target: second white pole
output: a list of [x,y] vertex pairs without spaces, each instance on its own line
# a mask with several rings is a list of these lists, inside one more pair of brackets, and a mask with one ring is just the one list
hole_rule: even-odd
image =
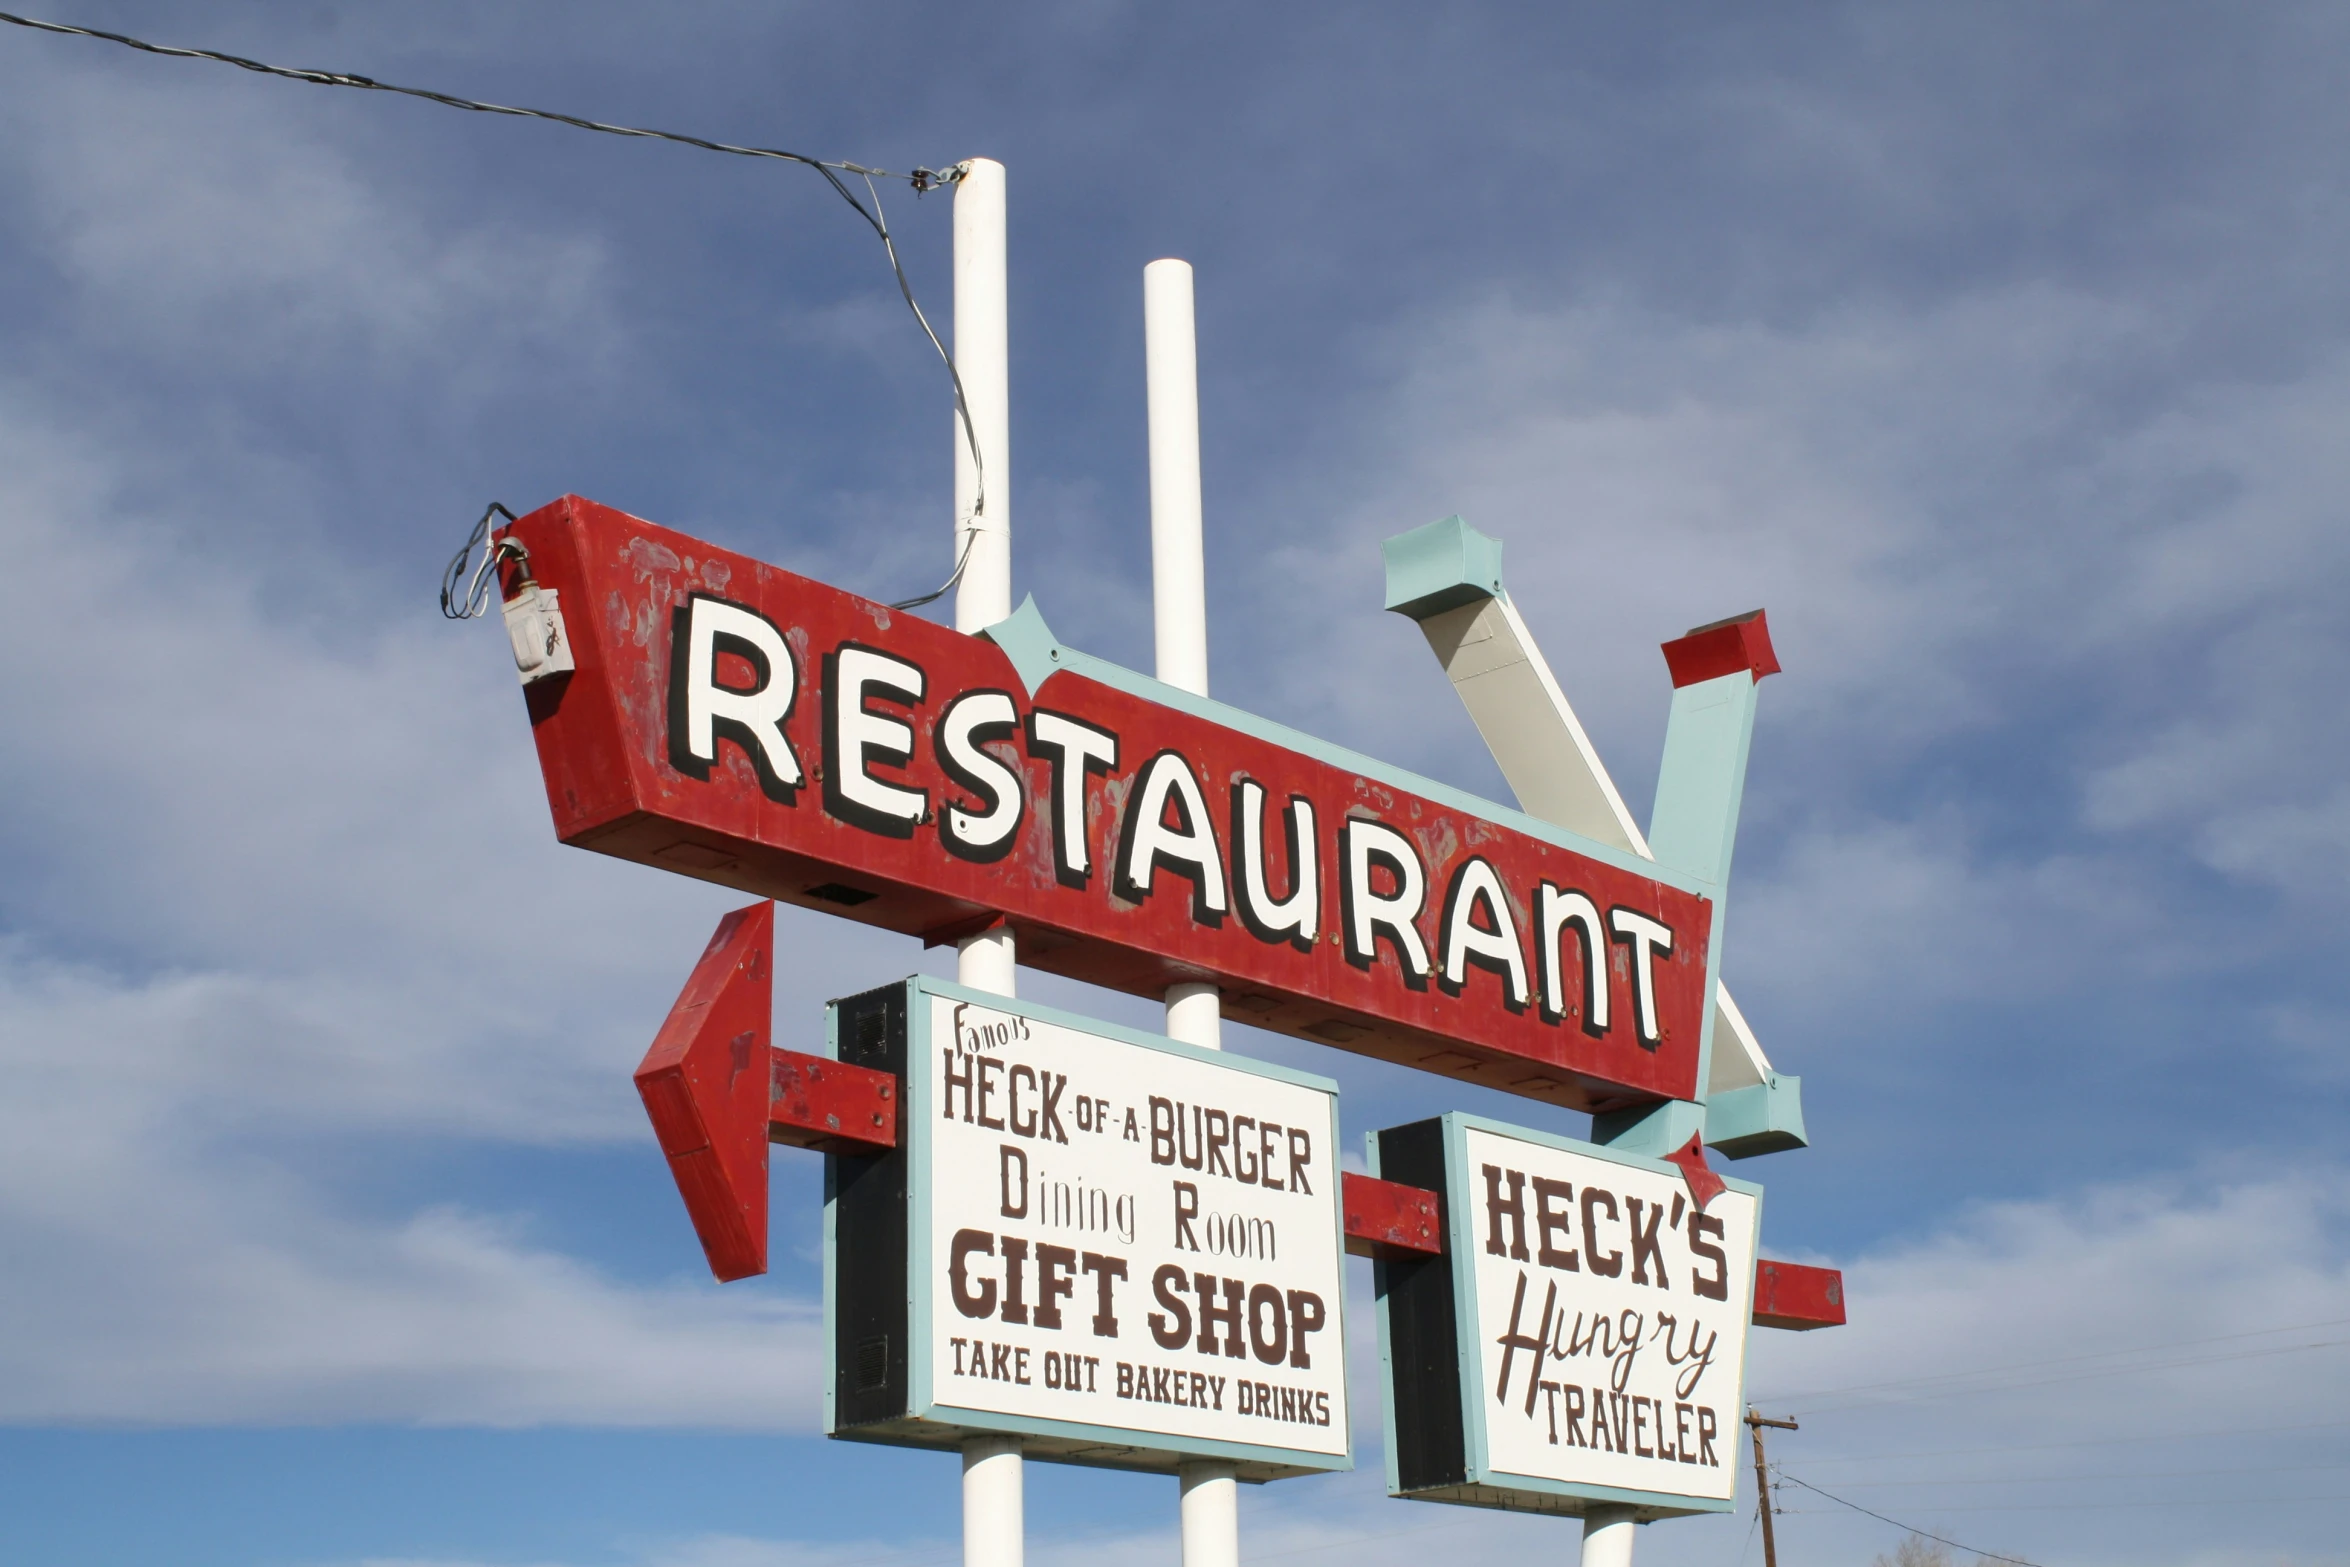
[[1631,1567],[1637,1523],[1628,1511],[1615,1508],[1598,1508],[1585,1515],[1579,1567]]
[[[1207,644],[1193,272],[1187,261],[1161,258],[1144,268],[1146,375],[1156,675],[1163,682],[1203,697],[1208,693]],[[1207,1048],[1220,1048],[1220,997],[1214,984],[1184,981],[1165,993],[1168,1036]]]
[[1193,270],[1185,261],[1162,258],[1144,268],[1144,296],[1156,675],[1164,682],[1201,696],[1208,692],[1203,530]]
[[[956,581],[954,616],[956,629],[973,633],[1007,618],[1011,612],[1008,402],[1008,299],[1004,167],[991,159],[972,159],[957,185],[953,217],[954,353],[971,426],[966,433],[962,409],[955,416]],[[1024,1461],[1018,1437],[985,1436],[968,1439],[962,1448],[963,1567],[1024,1567]],[[959,942],[957,979],[972,988],[1010,996],[1016,991],[1015,948],[1011,931],[1000,927]]]
[[[1165,683],[1204,697],[1208,690],[1207,643],[1193,271],[1185,261],[1161,258],[1143,269],[1156,676]],[[1237,1482],[1232,1464],[1200,1460],[1179,1468],[1182,1567],[1238,1567]],[[1166,992],[1166,1030],[1170,1038],[1211,1049],[1221,1048],[1220,994],[1214,984],[1183,981]]]

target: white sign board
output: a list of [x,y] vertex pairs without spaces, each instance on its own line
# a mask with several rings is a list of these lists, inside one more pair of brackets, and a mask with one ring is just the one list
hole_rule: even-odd
[[[1350,1466],[1335,1087],[1325,1080],[925,979],[903,985],[906,1099],[899,1128],[906,1181],[902,1237],[836,1221],[830,1249],[903,1245],[908,1345],[903,1403],[879,1420],[832,1420],[836,1435],[929,1442],[975,1430],[1022,1432],[1038,1457],[1163,1469],[1186,1457],[1229,1457],[1253,1478]],[[858,1352],[836,1335],[836,1371]]]
[[[1397,1494],[1537,1510],[1576,1511],[1598,1502],[1633,1506],[1648,1518],[1731,1506],[1761,1198],[1758,1187],[1734,1181],[1700,1208],[1675,1165],[1457,1115],[1379,1134],[1373,1145],[1385,1177],[1444,1187],[1447,1257],[1381,1267],[1382,1341],[1388,1362],[1391,1423],[1408,1428],[1391,1445],[1391,1489]],[[1450,1441],[1417,1412],[1450,1399],[1457,1405]]]

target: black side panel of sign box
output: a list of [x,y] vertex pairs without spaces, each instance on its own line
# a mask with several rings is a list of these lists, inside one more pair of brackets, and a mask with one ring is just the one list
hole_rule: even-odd
[[[909,1411],[908,1154],[905,1137],[891,1153],[874,1157],[827,1155],[826,1196],[834,1206],[837,1241],[834,1356],[836,1425],[845,1428],[903,1417]],[[900,983],[838,1001],[837,1054],[842,1061],[907,1078],[908,1045],[907,985]]]
[[[1374,1287],[1387,1312],[1398,1490],[1408,1492],[1462,1484],[1467,1478],[1453,1276],[1449,1256],[1374,1261]],[[1437,1192],[1439,1212],[1449,1212],[1442,1122],[1434,1119],[1379,1131],[1380,1178]]]

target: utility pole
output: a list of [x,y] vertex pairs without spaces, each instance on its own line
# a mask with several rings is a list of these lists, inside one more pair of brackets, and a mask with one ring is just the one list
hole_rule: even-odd
[[1752,1433],[1759,1516],[1764,1552],[1764,1567],[1776,1567],[1775,1542],[1772,1518],[1773,1512],[1765,1459],[1763,1431],[1765,1427],[1792,1431],[1800,1428],[1795,1420],[1776,1420],[1762,1417],[1757,1409],[1750,1406],[1744,1418]]

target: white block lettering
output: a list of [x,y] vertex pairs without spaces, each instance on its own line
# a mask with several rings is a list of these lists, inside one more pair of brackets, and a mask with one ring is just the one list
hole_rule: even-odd
[[1265,855],[1263,816],[1266,793],[1261,784],[1246,778],[1234,785],[1232,806],[1237,853],[1236,897],[1241,921],[1258,939],[1270,943],[1286,940],[1302,951],[1311,949],[1318,935],[1318,856],[1313,805],[1304,796],[1292,796],[1282,816],[1291,889],[1287,898],[1277,901],[1270,894]]
[[[782,727],[796,700],[798,668],[783,633],[766,617],[746,607],[704,594],[695,594],[673,610],[669,703],[669,762],[679,773],[707,782],[721,738],[735,742],[753,764],[764,794],[780,803],[791,804],[804,778]],[[721,652],[741,658],[752,669],[753,681],[747,688],[720,684],[716,676]]]
[[[1424,868],[1408,836],[1383,823],[1351,817],[1341,826],[1341,896],[1346,958],[1355,967],[1367,969],[1375,962],[1377,937],[1384,930],[1396,952],[1404,983],[1413,989],[1425,989],[1430,969],[1428,951],[1415,923],[1425,905],[1426,879]],[[1380,893],[1374,885],[1374,868],[1384,868],[1395,884],[1392,892]]]
[[1585,893],[1544,882],[1538,892],[1539,947],[1543,1017],[1554,1024],[1567,1016],[1564,952],[1561,944],[1568,926],[1576,928],[1583,962],[1583,998],[1580,1027],[1589,1035],[1603,1035],[1610,1028],[1610,993],[1606,957],[1608,945],[1599,909]]
[[876,694],[912,705],[923,700],[927,680],[921,667],[883,652],[846,642],[825,658],[824,740],[825,746],[824,792],[827,814],[884,836],[907,838],[928,812],[927,792],[874,777],[871,768],[876,761],[901,768],[912,762],[915,734],[909,723],[893,714],[872,711],[867,704]]
[[[1510,905],[1497,873],[1485,858],[1472,856],[1464,860],[1451,878],[1441,922],[1442,984],[1448,992],[1458,995],[1464,986],[1467,967],[1472,964],[1501,976],[1506,984],[1505,1002],[1513,1011],[1525,1008],[1531,996],[1522,946]],[[1483,925],[1476,918],[1481,908],[1485,914]]]
[[1113,733],[1069,716],[1039,708],[1029,713],[1027,738],[1030,753],[1046,757],[1053,767],[1052,819],[1057,877],[1062,885],[1081,890],[1090,882],[1091,863],[1087,834],[1086,790],[1088,774],[1114,771],[1118,760],[1118,737]]
[[1631,946],[1637,1024],[1641,1043],[1652,1047],[1661,1041],[1654,982],[1654,961],[1673,952],[1674,934],[1670,927],[1630,909],[1616,906],[1609,911],[1610,926],[1616,938]]
[[[1197,923],[1218,926],[1229,906],[1221,854],[1196,777],[1186,758],[1171,749],[1154,755],[1143,767],[1130,789],[1117,863],[1115,886],[1119,897],[1138,903],[1151,894],[1156,870],[1163,868],[1192,880],[1192,916]],[[1166,820],[1171,810],[1177,821],[1171,826]]]
[[1018,732],[1018,717],[1010,694],[997,690],[974,690],[957,697],[943,712],[935,732],[940,764],[951,779],[977,799],[977,810],[952,802],[942,811],[939,827],[942,844],[960,858],[980,862],[998,861],[1011,849],[1024,813],[1024,797],[1017,772],[981,746],[982,742],[1007,740]]

